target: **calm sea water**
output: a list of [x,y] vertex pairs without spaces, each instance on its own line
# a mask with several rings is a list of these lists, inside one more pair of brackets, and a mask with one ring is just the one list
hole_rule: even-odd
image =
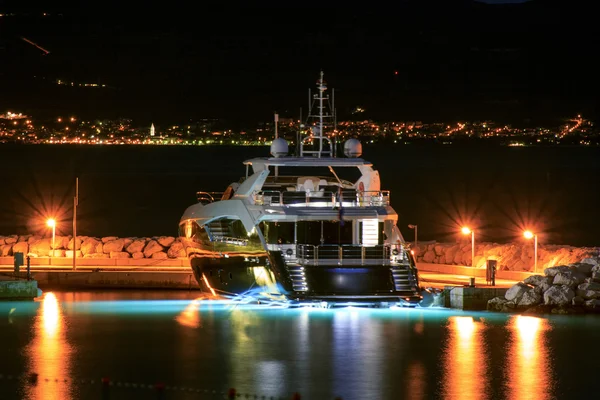
[[[372,161],[381,174],[383,188],[391,190],[392,205],[400,215],[399,226],[407,239],[412,240],[415,232],[408,229],[407,224],[418,224],[419,240],[455,241],[459,227],[464,224],[476,229],[478,241],[508,242],[521,239],[524,227],[537,232],[540,244],[600,245],[597,224],[600,217],[600,147],[512,147],[409,145],[365,145],[363,158]],[[81,235],[104,236],[135,236],[176,235],[179,220],[186,207],[194,203],[196,191],[221,191],[245,174],[244,159],[268,155],[268,147],[99,146],[21,145],[1,145],[0,150],[1,169],[0,234],[39,232],[49,234],[44,222],[49,215],[59,219],[57,234],[70,234],[75,175],[80,179],[80,204],[78,210],[78,231]]]
[[[250,398],[291,398],[294,393],[300,393],[303,399],[449,399],[536,399],[585,398],[596,389],[596,361],[600,353],[595,345],[600,319],[592,316],[569,316],[542,318],[489,313],[467,313],[438,309],[287,309],[265,306],[235,305],[194,299],[193,292],[114,292],[46,293],[36,302],[0,302],[0,341],[2,345],[0,368],[0,398],[5,399],[203,399],[223,398],[221,393],[233,388]],[[108,378],[114,384],[107,391],[102,388],[101,378]],[[160,382],[168,387],[162,393],[155,390],[154,385]],[[31,383],[27,378],[32,373],[39,373],[37,382]]]

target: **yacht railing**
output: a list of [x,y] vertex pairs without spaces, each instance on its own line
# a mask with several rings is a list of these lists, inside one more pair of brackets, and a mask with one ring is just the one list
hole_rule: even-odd
[[196,194],[197,198],[197,202],[204,204],[208,204],[213,202],[217,200],[220,200],[224,192],[208,192],[200,191]]
[[296,250],[296,257],[299,264],[310,266],[327,265],[390,265],[390,246],[384,245],[369,246],[353,245],[320,245],[298,244]]
[[247,239],[243,239],[225,236],[215,235],[216,236],[212,236],[211,241],[216,242],[230,244],[232,244],[240,246],[246,246],[248,245],[248,241]]
[[281,206],[285,205],[294,206],[312,206],[339,207],[341,203],[345,207],[386,206],[390,204],[390,190],[368,191],[361,192],[352,190],[346,192],[330,191],[291,191],[269,190],[263,190],[254,193],[254,200],[256,205],[275,206]]

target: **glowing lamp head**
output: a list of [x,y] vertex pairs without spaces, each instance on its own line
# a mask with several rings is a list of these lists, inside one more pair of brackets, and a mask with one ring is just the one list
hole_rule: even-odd
[[51,227],[55,227],[56,225],[56,221],[53,219],[48,219],[46,223],[47,223],[47,226]]
[[471,229],[470,229],[467,227],[463,227],[462,226],[461,231],[463,234],[467,235],[472,233]]
[[527,239],[531,239],[535,236],[530,230],[524,232],[524,237]]

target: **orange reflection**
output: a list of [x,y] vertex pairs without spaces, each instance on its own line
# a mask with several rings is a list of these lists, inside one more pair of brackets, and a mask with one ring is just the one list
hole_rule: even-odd
[[201,326],[201,322],[199,310],[200,300],[203,298],[199,298],[194,300],[175,318],[178,323],[185,326],[192,328],[197,328]]
[[408,366],[407,377],[407,389],[408,391],[405,398],[416,400],[426,399],[425,393],[426,381],[426,374],[425,368],[422,362],[418,361],[414,361]]
[[70,362],[71,348],[66,339],[64,318],[61,312],[60,306],[56,297],[52,292],[44,294],[41,306],[34,325],[34,337],[32,343],[28,346],[27,351],[30,361],[30,372],[39,374],[39,380],[37,384],[27,386],[28,398],[45,399],[55,399],[60,400],[72,398],[72,389],[70,385]]
[[485,357],[485,348],[482,334],[484,327],[483,322],[477,322],[471,317],[449,317],[449,341],[445,353],[445,370],[443,387],[444,393],[444,398],[477,399],[486,398],[489,391],[487,375],[487,361]]
[[551,369],[548,357],[548,353],[543,332],[549,329],[547,320],[535,317],[518,315],[509,321],[509,328],[512,332],[512,339],[508,349],[507,364],[505,369],[508,373],[508,399],[536,399],[543,400],[549,398],[549,394],[547,390],[550,380]]

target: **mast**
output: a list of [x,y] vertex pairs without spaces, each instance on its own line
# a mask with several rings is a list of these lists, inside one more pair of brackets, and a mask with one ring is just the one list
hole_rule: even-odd
[[[324,72],[321,70],[317,85],[317,93],[312,96],[312,105],[311,102],[311,92],[309,88],[309,112],[307,116],[307,124],[310,119],[317,120],[313,124],[312,135],[303,139],[300,143],[300,156],[311,155],[320,158],[323,156],[334,157],[334,148],[332,144],[332,140],[324,134],[325,126],[331,128],[333,124],[333,108],[328,95],[324,95],[327,88],[326,82],[324,80]],[[310,145],[316,150],[305,151],[303,145]],[[318,113],[312,114],[313,104],[318,108]],[[324,140],[330,148],[324,148]],[[326,107],[330,108],[330,112],[325,112]],[[331,120],[326,121],[327,117]]]

